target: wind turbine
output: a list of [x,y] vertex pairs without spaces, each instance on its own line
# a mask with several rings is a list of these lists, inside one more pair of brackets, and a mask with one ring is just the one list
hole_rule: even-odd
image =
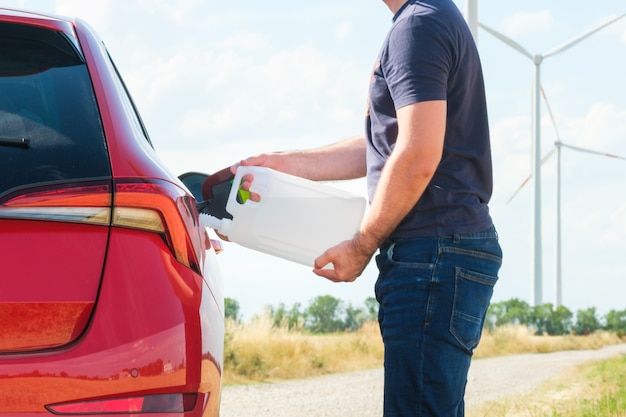
[[[562,228],[561,215],[562,211],[561,200],[561,148],[567,148],[579,152],[619,159],[626,160],[626,157],[619,156],[614,154],[584,148],[563,143],[560,136],[556,122],[543,88],[540,89],[556,135],[555,147],[550,150],[541,160],[541,165],[548,161],[552,155],[557,154],[556,213],[556,260],[555,291],[554,308],[559,307],[562,303],[562,249],[561,242]],[[512,196],[507,201],[507,205],[528,182],[531,176],[528,176]]]
[[542,249],[541,226],[541,133],[540,125],[541,111],[540,95],[541,83],[541,64],[545,59],[558,54],[566,50],[625,16],[625,13],[573,39],[566,42],[543,54],[532,54],[518,43],[505,35],[479,22],[478,26],[531,60],[534,65],[534,73],[532,87],[532,99],[531,118],[532,142],[531,175],[533,179],[533,231],[532,235],[533,247],[531,262],[531,271],[533,278],[531,282],[532,305],[540,305],[542,301]]
[[466,0],[465,17],[475,42],[478,43],[478,0]]

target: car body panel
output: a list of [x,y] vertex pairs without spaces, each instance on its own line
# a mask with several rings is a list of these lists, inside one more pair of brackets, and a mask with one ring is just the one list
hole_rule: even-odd
[[[49,222],[0,220],[1,240],[10,244],[2,246],[2,277],[0,281],[0,326],[2,333],[0,340],[0,352],[8,352],[55,347],[69,343],[77,338],[84,329],[96,300],[105,256],[109,231],[107,227],[78,224],[68,224]],[[25,253],[34,260],[26,268],[23,262]],[[64,277],[64,284],[60,286],[55,277]]]

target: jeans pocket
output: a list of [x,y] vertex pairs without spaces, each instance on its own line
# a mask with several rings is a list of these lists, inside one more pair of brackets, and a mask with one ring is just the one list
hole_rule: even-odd
[[488,307],[493,293],[493,288],[498,278],[494,275],[490,275],[458,267],[456,269],[454,302],[450,326],[450,331],[463,348],[471,352],[477,346],[481,336],[483,325]]

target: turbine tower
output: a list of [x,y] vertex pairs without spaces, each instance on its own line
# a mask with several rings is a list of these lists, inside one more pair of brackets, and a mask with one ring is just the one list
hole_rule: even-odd
[[466,4],[465,17],[473,37],[475,42],[478,43],[478,0],[466,0]]
[[558,54],[564,51],[620,19],[626,15],[622,14],[595,28],[543,54],[532,54],[518,43],[505,35],[479,22],[478,26],[531,60],[534,66],[534,72],[532,86],[531,128],[532,132],[532,164],[531,173],[533,180],[533,218],[532,241],[533,250],[531,260],[531,273],[533,278],[531,284],[532,305],[536,306],[542,304],[542,249],[541,226],[541,131],[540,127],[541,109],[540,97],[541,81],[541,65],[545,59]]

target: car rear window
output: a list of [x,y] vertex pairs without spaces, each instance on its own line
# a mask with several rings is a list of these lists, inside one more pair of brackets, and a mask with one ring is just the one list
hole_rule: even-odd
[[0,196],[13,189],[53,182],[72,182],[87,179],[111,177],[111,171],[105,139],[93,90],[85,62],[80,53],[69,38],[62,33],[28,25],[0,22]]

